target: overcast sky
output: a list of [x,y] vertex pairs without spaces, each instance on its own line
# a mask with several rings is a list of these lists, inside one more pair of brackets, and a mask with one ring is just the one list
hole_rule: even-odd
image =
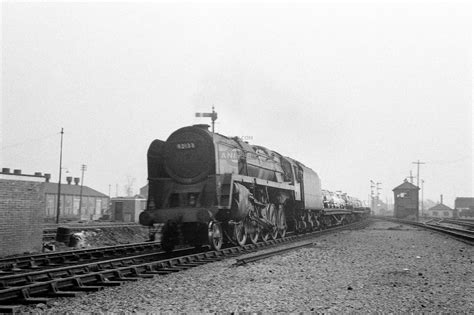
[[0,166],[32,172],[52,173],[53,181],[58,180],[60,131],[64,127],[63,165],[70,176],[79,177],[81,164],[87,164],[85,184],[104,193],[123,194],[127,179],[134,178],[135,194],[146,182],[146,150],[153,139],[166,139],[176,128],[197,123],[209,123],[208,118],[194,118],[194,113],[209,111],[214,104],[219,116],[215,129],[222,135],[247,137],[251,143],[262,145],[298,160],[318,172],[326,189],[344,191],[367,200],[371,179],[382,183],[382,198],[393,198],[392,189],[404,181],[411,169],[416,176],[416,160],[427,162],[421,168],[425,197],[437,201],[443,193],[446,205],[453,207],[455,196],[473,196],[472,61],[472,10],[470,2],[338,2],[228,2],[180,1],[141,3],[88,2],[76,3],[16,3],[2,2],[2,64],[1,147]]

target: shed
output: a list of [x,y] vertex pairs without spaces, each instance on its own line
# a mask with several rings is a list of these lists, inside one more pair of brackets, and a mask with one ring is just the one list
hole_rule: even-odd
[[[109,200],[108,196],[87,186],[82,186],[82,191],[78,177],[74,184],[71,184],[71,179],[73,178],[67,177],[67,184],[61,184],[60,215],[60,219],[77,220],[97,220],[107,211],[109,204]],[[57,201],[58,185],[57,183],[45,182],[44,184],[45,200],[45,219],[55,219],[57,212]]]
[[394,195],[394,216],[397,218],[407,219],[418,220],[419,214],[419,192],[420,188],[415,185],[410,183],[406,179],[402,184],[398,186],[393,189]]
[[139,197],[119,197],[115,198],[112,198],[111,202],[112,204],[112,220],[116,221],[125,222],[139,222],[139,216],[140,212],[144,210],[146,206],[146,199]]
[[440,218],[452,218],[454,213],[454,210],[447,206],[441,203],[438,204],[432,207],[427,210],[427,213],[429,217]]

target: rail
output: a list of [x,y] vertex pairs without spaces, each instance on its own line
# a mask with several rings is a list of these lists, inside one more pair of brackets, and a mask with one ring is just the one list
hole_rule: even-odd
[[376,217],[375,219],[385,220],[388,221],[415,226],[427,229],[448,235],[458,240],[470,245],[474,245],[474,231],[449,227],[430,222],[431,223],[424,223],[408,220],[395,218],[385,217]]

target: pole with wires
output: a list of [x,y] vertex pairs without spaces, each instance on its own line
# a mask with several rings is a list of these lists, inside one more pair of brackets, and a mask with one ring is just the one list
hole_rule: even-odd
[[57,208],[56,219],[56,223],[59,223],[60,212],[60,208],[61,190],[61,185],[62,165],[62,156],[63,140],[63,136],[64,132],[62,127],[61,129],[61,133],[60,148],[60,154],[59,173],[58,189],[57,204]]
[[87,169],[87,166],[83,164],[82,163],[81,169],[82,173],[81,180],[80,194],[79,211],[79,215],[82,220],[82,197],[83,191],[84,175],[84,171],[88,170]]

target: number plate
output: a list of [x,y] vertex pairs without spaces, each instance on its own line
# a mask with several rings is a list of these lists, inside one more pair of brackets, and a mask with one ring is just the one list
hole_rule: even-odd
[[193,149],[197,146],[192,142],[188,142],[184,143],[177,143],[176,146],[177,149],[182,150]]

